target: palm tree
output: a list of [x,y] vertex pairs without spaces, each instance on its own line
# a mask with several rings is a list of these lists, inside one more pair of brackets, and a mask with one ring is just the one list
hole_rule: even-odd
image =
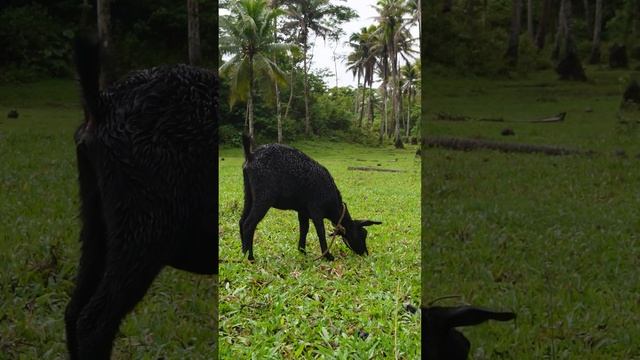
[[365,93],[367,84],[372,85],[373,81],[373,70],[376,61],[374,56],[372,56],[372,43],[371,36],[376,28],[374,25],[367,27],[362,27],[359,32],[352,34],[349,39],[349,44],[354,50],[347,58],[348,70],[352,71],[354,75],[358,77],[358,88],[360,88],[360,79],[362,75],[364,77],[361,100],[360,113],[358,126],[362,128],[362,122],[364,114],[364,109]]
[[245,130],[252,139],[254,136],[254,113],[253,109],[255,97],[255,80],[259,74],[264,74],[273,81],[277,82],[286,83],[284,74],[269,56],[277,52],[290,49],[291,45],[274,42],[274,20],[283,13],[278,10],[269,8],[265,0],[240,0],[229,3],[230,15],[221,17],[221,24],[220,51],[222,55],[232,55],[232,57],[221,66],[219,70],[220,76],[231,78],[231,92],[229,102],[232,107],[237,100],[246,100],[247,106],[245,125]]
[[382,39],[386,44],[390,66],[392,81],[392,120],[395,124],[395,130],[394,134],[396,147],[402,147],[402,143],[400,137],[400,127],[399,116],[401,96],[399,79],[398,60],[399,51],[398,44],[403,41],[403,37],[406,35],[407,31],[405,26],[407,22],[403,17],[406,12],[406,9],[404,0],[378,0],[377,7],[378,14],[377,19],[380,24],[379,30],[381,33]]
[[306,135],[311,135],[311,125],[309,113],[309,90],[308,75],[309,65],[308,61],[309,37],[312,32],[316,35],[324,38],[331,33],[331,27],[326,24],[330,23],[334,27],[357,16],[353,10],[347,7],[330,4],[330,0],[284,0],[283,2],[287,7],[287,14],[290,19],[284,26],[285,29],[297,29],[299,36],[299,43],[302,47],[303,51],[304,95],[305,107],[305,131]]
[[287,10],[287,14],[292,20],[288,25],[299,28],[299,38],[303,51],[303,72],[304,78],[303,82],[304,88],[305,116],[305,135],[311,135],[311,127],[309,113],[309,94],[308,73],[309,67],[308,61],[309,39],[310,31],[324,38],[330,30],[322,20],[330,14],[330,7],[329,0],[303,0],[301,1],[292,1]]
[[405,66],[401,68],[401,74],[404,81],[403,89],[408,99],[407,113],[406,124],[406,136],[409,136],[411,112],[412,102],[416,94],[416,89],[415,85],[420,75],[419,63],[411,64],[407,62]]
[[374,93],[372,88],[375,70],[378,59],[375,52],[375,47],[376,39],[375,34],[377,29],[376,25],[371,25],[365,30],[363,27],[360,34],[362,42],[362,51],[365,56],[363,60],[364,84],[365,89],[368,83],[369,87],[369,119],[370,127],[373,127],[373,108],[371,104]]
[[379,27],[378,27],[372,37],[372,54],[376,59],[376,65],[375,70],[382,82],[380,88],[382,93],[381,106],[381,115],[379,141],[382,143],[384,134],[388,132],[388,113],[387,109],[388,87],[389,61],[388,52],[388,45]]
[[[353,47],[353,51],[347,55],[347,70],[351,71],[353,76],[357,78],[357,89],[360,89],[360,80],[363,72],[362,59],[363,56],[359,37],[359,33],[352,33],[349,38],[349,46]],[[356,94],[356,99],[354,109],[354,113],[357,112],[357,108],[358,100]]]

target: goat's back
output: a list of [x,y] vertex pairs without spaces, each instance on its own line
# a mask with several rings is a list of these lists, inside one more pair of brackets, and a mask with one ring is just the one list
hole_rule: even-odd
[[[244,163],[244,171],[252,180],[252,187],[264,187],[274,198],[287,199],[303,204],[307,204],[311,201],[321,200],[322,204],[317,204],[321,207],[325,203],[333,205],[340,202],[340,194],[332,177],[327,169],[309,156],[298,150],[285,145],[275,144],[268,144],[256,148],[252,155],[252,159]],[[276,207],[291,208],[285,204],[279,207],[276,203]]]

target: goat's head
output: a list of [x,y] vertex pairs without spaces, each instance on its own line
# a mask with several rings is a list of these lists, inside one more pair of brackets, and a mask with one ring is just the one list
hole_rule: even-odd
[[360,255],[368,255],[368,251],[366,245],[367,230],[364,228],[371,225],[381,224],[383,223],[379,221],[365,220],[357,220],[353,219],[351,226],[346,226],[343,236],[349,247],[356,253]]
[[467,359],[470,348],[470,343],[461,332],[457,331],[454,327],[476,325],[489,320],[507,321],[516,318],[515,313],[509,312],[497,312],[470,306],[448,307],[431,306],[433,307],[422,307],[422,337],[426,346],[423,350],[423,359],[432,360],[463,360]]

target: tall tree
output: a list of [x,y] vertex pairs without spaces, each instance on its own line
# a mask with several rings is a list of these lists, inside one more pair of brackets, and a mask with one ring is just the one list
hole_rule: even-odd
[[187,0],[188,16],[188,43],[189,61],[191,65],[196,65],[200,64],[201,60],[200,34],[199,27],[199,15],[198,0]]
[[521,26],[521,10],[522,0],[512,0],[512,7],[511,30],[507,50],[505,55],[510,65],[516,65],[518,60],[519,41],[519,37]]
[[221,27],[220,50],[222,54],[233,56],[219,68],[220,76],[231,78],[231,90],[229,102],[232,107],[237,100],[246,100],[247,104],[245,130],[252,139],[254,135],[254,103],[256,95],[254,82],[259,72],[275,82],[286,83],[285,76],[278,66],[270,58],[274,53],[291,49],[291,45],[274,42],[274,19],[282,13],[278,10],[269,8],[264,0],[240,0],[229,3],[230,15],[221,17]]
[[600,63],[600,56],[602,21],[602,0],[596,0],[595,11],[595,17],[593,31],[593,39],[591,51],[589,61],[590,64],[596,64]]
[[310,135],[312,130],[309,112],[309,85],[308,78],[309,64],[308,62],[309,40],[311,33],[324,38],[329,34],[331,29],[326,25],[330,22],[336,26],[357,16],[353,10],[345,6],[332,5],[329,0],[285,0],[284,2],[287,6],[287,14],[290,20],[289,22],[285,24],[285,28],[298,28],[299,41],[303,51],[304,94],[305,108],[305,134]]
[[527,32],[530,38],[530,39],[534,40],[535,34],[534,35],[533,20],[533,0],[527,0]]
[[[107,54],[111,52],[111,5],[110,7],[111,0],[97,0],[97,19],[98,35],[101,42],[102,50]],[[106,61],[101,63],[100,76],[100,88],[103,89],[109,85],[112,79],[111,69],[108,61]]]
[[378,15],[376,18],[380,25],[380,29],[383,40],[386,44],[390,66],[392,81],[392,120],[395,126],[394,137],[394,141],[397,147],[402,147],[402,142],[400,136],[400,106],[401,96],[398,61],[399,50],[398,46],[404,33],[405,20],[403,16],[405,13],[405,3],[401,0],[378,0],[377,7]]
[[544,48],[547,31],[552,14],[552,0],[543,0],[543,4],[542,9],[538,23],[538,27],[535,39],[536,46],[540,51]]
[[[276,106],[277,130],[277,143],[283,143],[283,129],[281,108],[280,93],[280,89],[278,83],[278,81],[274,81],[275,98]],[[273,18],[273,40],[276,44],[278,40],[277,32],[278,34],[277,18]],[[270,8],[274,10],[278,8],[278,0],[271,0],[269,4]],[[277,66],[277,54],[273,52],[273,61]]]
[[585,19],[586,30],[589,35],[593,32],[593,19],[591,13],[589,4],[589,0],[583,0],[584,13]]
[[416,95],[416,90],[415,86],[420,76],[420,70],[417,64],[411,64],[407,63],[401,70],[401,73],[404,80],[404,84],[403,89],[407,97],[408,103],[407,110],[407,114],[405,126],[405,136],[409,137],[410,133],[411,123],[410,125],[411,118],[411,114],[412,104],[414,99]]

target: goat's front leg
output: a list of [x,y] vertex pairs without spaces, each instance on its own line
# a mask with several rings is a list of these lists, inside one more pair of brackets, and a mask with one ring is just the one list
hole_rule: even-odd
[[305,214],[301,212],[298,212],[298,217],[300,228],[300,234],[299,241],[298,250],[304,254],[306,254],[306,237],[308,233],[309,227],[309,217]]
[[330,253],[327,247],[324,225],[322,217],[313,217],[312,220],[316,229],[320,244],[322,254],[324,254],[325,259],[331,261],[335,259]]
[[[83,360],[87,359],[106,360],[110,359],[114,339],[122,320],[143,297],[162,267],[160,263],[154,258],[157,254],[139,249],[118,247],[117,252],[113,248],[107,259],[107,268],[98,288],[87,305],[83,309],[78,317],[77,328],[78,358]],[[137,241],[141,243],[141,239],[131,239]]]

